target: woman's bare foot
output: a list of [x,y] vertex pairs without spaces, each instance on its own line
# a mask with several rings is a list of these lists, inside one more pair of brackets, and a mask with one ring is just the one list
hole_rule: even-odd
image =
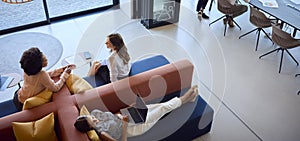
[[91,66],[87,75],[88,76],[94,76],[97,72],[101,65],[101,63],[97,61],[95,61],[91,64],[93,65]]
[[194,102],[198,94],[198,87],[199,86],[195,85],[191,87],[185,94],[180,97],[180,98],[182,102],[182,104],[184,104],[188,102]]

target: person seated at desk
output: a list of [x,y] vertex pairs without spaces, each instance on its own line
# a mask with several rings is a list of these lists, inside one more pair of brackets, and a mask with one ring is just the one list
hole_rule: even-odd
[[162,103],[153,104],[147,105],[148,111],[147,117],[145,123],[128,125],[128,116],[123,116],[120,114],[115,115],[110,112],[103,112],[99,110],[93,110],[90,115],[84,115],[78,116],[74,125],[79,131],[84,133],[91,130],[96,130],[99,135],[105,136],[114,140],[120,140],[124,141],[127,137],[140,135],[144,133],[154,126],[157,121],[166,114],[188,102],[194,102],[198,94],[198,89],[197,84],[189,89],[186,93],[178,98],[178,96],[166,102]]

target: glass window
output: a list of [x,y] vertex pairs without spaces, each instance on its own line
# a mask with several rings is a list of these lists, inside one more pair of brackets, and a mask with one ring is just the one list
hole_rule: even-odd
[[[0,35],[7,32],[11,32],[11,29],[18,30],[30,27],[41,25],[43,23],[47,23],[52,21],[46,18],[53,18],[86,11],[91,10],[108,6],[111,6],[119,4],[119,0],[34,0],[24,3],[17,4],[13,4],[3,1],[23,1],[21,0],[0,0]],[[44,7],[44,3],[48,6]],[[45,15],[50,15],[48,16]]]
[[0,30],[7,29],[24,25],[45,21],[46,19],[45,13],[42,0],[35,0],[33,1],[32,1],[20,4],[11,4],[1,1],[0,2]]
[[48,0],[47,3],[49,11],[49,14],[50,18],[66,15],[74,13],[76,13],[97,8],[102,7],[113,5],[113,0]]

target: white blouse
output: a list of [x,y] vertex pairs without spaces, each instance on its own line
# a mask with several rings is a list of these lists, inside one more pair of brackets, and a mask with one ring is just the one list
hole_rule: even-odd
[[111,82],[114,82],[123,78],[127,77],[129,73],[131,65],[130,63],[125,64],[118,54],[114,51],[108,59],[108,66],[110,73],[110,78]]

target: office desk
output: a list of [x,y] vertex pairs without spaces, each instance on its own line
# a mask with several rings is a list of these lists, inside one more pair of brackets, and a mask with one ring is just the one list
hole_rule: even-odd
[[297,5],[289,0],[276,0],[278,4],[278,8],[272,8],[263,6],[261,2],[258,0],[250,0],[249,4],[252,5],[257,8],[285,23],[291,26],[295,29],[294,34],[295,36],[296,30],[300,30],[300,10],[299,11],[288,6],[288,4],[289,4],[298,8],[299,10],[300,8],[300,5]]

